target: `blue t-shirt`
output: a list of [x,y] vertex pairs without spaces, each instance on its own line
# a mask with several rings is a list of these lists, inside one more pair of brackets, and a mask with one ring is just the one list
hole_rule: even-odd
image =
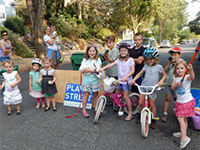
[[[87,84],[94,84],[98,82],[99,81],[96,75],[92,73],[90,74],[84,74],[83,77],[83,82]],[[90,65],[92,61],[93,60],[88,60],[90,59],[86,60],[86,65]],[[100,59],[101,58],[98,58],[97,63],[99,63],[101,66],[102,63]]]

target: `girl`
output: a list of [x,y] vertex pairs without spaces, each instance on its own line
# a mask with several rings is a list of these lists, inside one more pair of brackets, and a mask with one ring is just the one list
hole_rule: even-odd
[[[183,60],[179,60],[176,64],[173,72],[174,76],[171,87],[172,90],[175,90],[177,96],[177,100],[175,104],[175,113],[179,122],[181,132],[179,132],[172,134],[176,137],[178,137],[181,139],[180,144],[180,148],[184,148],[190,141],[191,140],[188,136],[187,138],[187,128],[188,126],[187,117],[191,117],[195,115],[195,102],[190,92],[190,88],[192,80],[194,80],[195,76],[192,65],[190,64],[187,66],[186,62]],[[185,76],[185,78],[183,82],[181,82],[181,79],[184,74],[186,70],[187,67],[189,71],[189,74]]]
[[101,69],[99,70],[101,71],[111,67],[115,65],[119,66],[118,67],[118,79],[123,82],[122,83],[116,87],[116,94],[120,94],[122,91],[123,89],[124,94],[124,98],[127,104],[129,112],[128,115],[125,119],[125,121],[128,121],[132,120],[133,116],[132,109],[132,105],[131,101],[129,97],[129,90],[131,86],[126,82],[124,81],[128,81],[128,83],[132,80],[132,75],[135,71],[135,64],[133,59],[129,57],[130,49],[131,49],[129,44],[125,42],[123,42],[118,45],[119,53],[119,59],[107,65]]
[[37,84],[36,82],[36,80],[37,82],[40,77],[40,71],[39,71],[42,64],[40,59],[36,58],[34,60],[33,58],[32,65],[32,70],[29,74],[29,93],[32,97],[36,98],[37,106],[36,104],[36,109],[39,109],[40,107],[40,97],[42,100],[42,108],[45,108],[45,99],[44,94],[41,93],[42,89],[41,87],[41,83]]
[[[158,50],[155,48],[148,48],[144,51],[143,55],[145,59],[146,63],[142,69],[134,78],[131,82],[131,83],[135,83],[138,78],[145,73],[145,76],[143,80],[141,85],[144,86],[154,86],[157,84],[160,86],[162,86],[167,76],[163,68],[159,63],[158,57],[159,55]],[[156,116],[156,111],[155,100],[157,96],[157,94],[155,90],[150,96],[149,94],[150,99],[149,103],[150,103],[151,110],[154,116]],[[139,98],[138,113],[138,118],[137,116],[136,124],[139,124],[140,122],[140,116],[141,110],[142,110],[144,105],[144,101],[145,95],[141,94],[140,94]],[[151,122],[150,127],[154,129],[156,126],[156,120],[152,119],[152,124]],[[162,74],[162,78],[159,82],[159,75]],[[149,89],[144,89],[144,91],[147,90]]]
[[20,104],[22,101],[22,96],[18,88],[18,85],[21,81],[21,79],[17,71],[14,71],[12,70],[14,66],[13,62],[12,62],[9,60],[5,60],[3,63],[3,65],[6,71],[2,74],[4,78],[2,85],[0,87],[1,90],[5,85],[5,91],[3,92],[4,98],[3,97],[4,101],[3,103],[6,105],[8,105],[8,111],[7,115],[12,115],[11,105],[13,104],[16,105],[17,109],[17,110],[16,114],[19,115],[21,114],[20,109]]
[[52,62],[50,58],[49,57],[45,57],[42,59],[42,63],[44,68],[42,70],[41,68],[40,74],[41,72],[39,80],[35,82],[39,84],[42,80],[42,94],[45,94],[45,96],[47,100],[47,106],[44,111],[46,111],[50,110],[50,101],[52,101],[53,107],[53,111],[57,111],[56,107],[55,98],[55,93],[57,93],[57,90],[55,82],[56,81],[56,77],[55,70],[52,68],[51,67]]
[[[94,92],[93,93],[94,104],[95,106],[98,99],[98,91],[102,90],[101,89],[101,84],[98,79],[96,75],[93,73],[96,73],[96,69],[94,70],[93,70],[88,67],[85,68],[80,70],[84,75],[83,74],[83,79],[81,87],[81,89],[84,93],[84,95],[82,101],[82,114],[85,118],[89,117],[89,115],[86,110],[87,100],[89,96],[90,91]],[[97,46],[92,45],[87,47],[86,52],[84,56],[84,57],[86,60],[86,65],[90,65],[95,60],[101,67],[101,61],[99,57],[98,59],[98,51],[96,47]],[[80,68],[82,68],[81,66]]]

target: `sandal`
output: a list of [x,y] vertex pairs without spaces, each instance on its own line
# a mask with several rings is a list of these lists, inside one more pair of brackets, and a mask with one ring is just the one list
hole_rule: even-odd
[[132,117],[128,117],[128,116],[123,120],[127,121],[131,121],[133,119],[133,115]]
[[40,104],[39,103],[36,105],[36,109],[39,109],[40,108]]
[[50,109],[51,108],[47,106],[44,110],[45,111],[49,111]]
[[56,106],[53,106],[53,110],[54,112],[57,111]]
[[86,112],[82,112],[82,115],[86,118],[90,117],[88,116],[90,115]]
[[20,115],[21,114],[20,109],[17,109],[16,115]]
[[12,115],[12,110],[8,110],[7,116],[8,114],[8,116]]
[[44,107],[46,106],[43,102],[42,107],[42,108],[46,108]]

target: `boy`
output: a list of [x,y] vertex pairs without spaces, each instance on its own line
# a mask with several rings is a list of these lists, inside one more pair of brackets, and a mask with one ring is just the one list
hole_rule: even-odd
[[167,120],[168,115],[167,111],[169,106],[169,103],[171,99],[171,96],[173,96],[175,102],[176,100],[176,96],[174,91],[170,89],[172,88],[171,87],[173,76],[174,67],[177,61],[181,60],[182,50],[178,47],[174,47],[173,49],[168,52],[171,56],[171,58],[169,58],[169,62],[165,67],[164,69],[167,74],[167,78],[165,82],[166,82],[165,91],[166,96],[164,104],[164,110],[161,120],[164,122],[168,121]]
[[[55,37],[55,41],[57,42],[61,42],[60,41],[57,34],[55,25],[51,25],[51,32],[52,30],[51,36],[54,37]],[[64,59],[63,54],[61,50],[60,44],[56,46],[58,47],[57,48],[59,52],[60,56],[59,62],[62,62]]]
[[[135,48],[134,46],[132,50],[131,48],[130,55],[130,57],[132,57],[135,63],[135,73],[131,76],[133,76],[133,78],[141,71],[144,65],[144,60],[143,53],[145,49],[142,45],[143,39],[142,34],[140,33],[136,33],[134,36],[134,43],[136,44]],[[139,93],[138,88],[136,86],[132,86],[131,88],[132,92],[134,92]],[[139,85],[141,85],[142,80],[142,76],[136,80],[136,83]]]
[[[103,56],[105,60],[106,60],[104,65],[106,65],[113,62],[118,59],[119,55],[119,51],[115,46],[114,48],[115,44],[115,36],[113,35],[109,35],[111,36],[106,37],[106,39],[105,39],[107,47],[110,49],[110,52],[105,54],[104,52]],[[115,77],[113,78],[118,79],[118,69],[117,65],[114,66],[106,70],[106,76],[111,77]]]

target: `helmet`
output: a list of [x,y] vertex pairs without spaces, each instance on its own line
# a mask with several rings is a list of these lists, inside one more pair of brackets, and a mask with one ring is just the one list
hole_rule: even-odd
[[159,53],[157,48],[148,48],[144,51],[143,56],[146,58],[155,58],[159,56]]
[[122,42],[120,43],[119,43],[117,48],[120,50],[122,48],[127,48],[129,52],[131,48],[130,44],[129,44],[126,42]]
[[41,67],[42,65],[42,63],[40,59],[39,58],[35,58],[32,60],[32,64],[36,64],[35,63],[40,65]]

